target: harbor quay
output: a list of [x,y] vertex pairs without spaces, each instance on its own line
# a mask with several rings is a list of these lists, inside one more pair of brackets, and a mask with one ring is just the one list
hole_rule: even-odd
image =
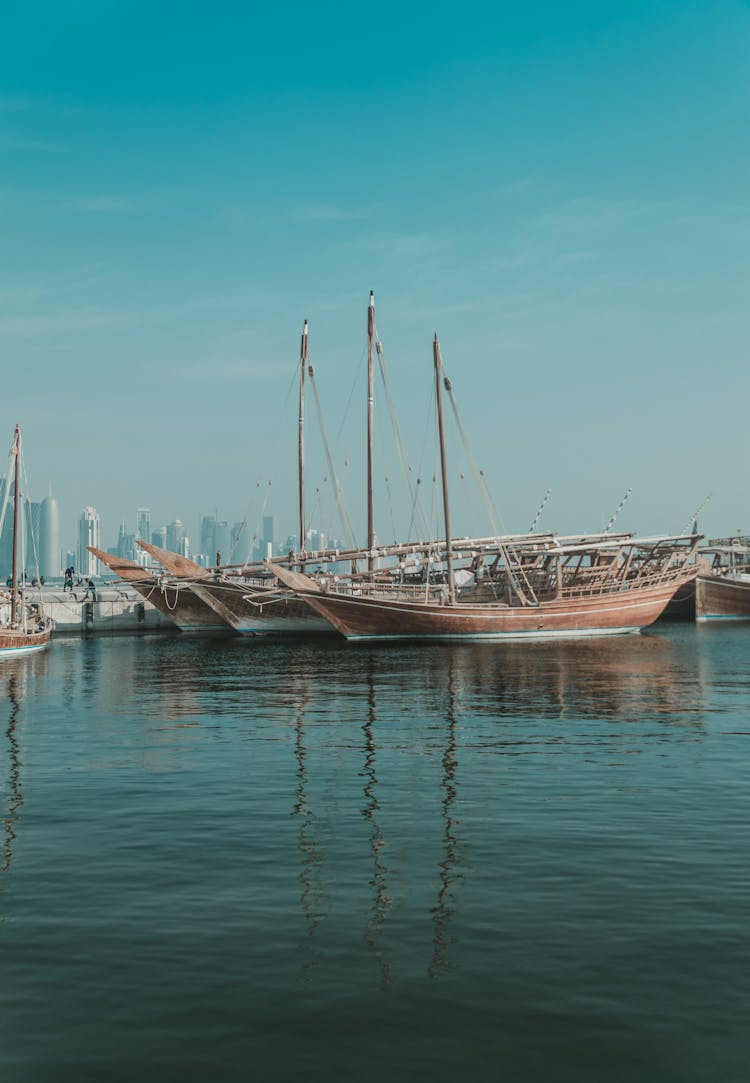
[[[150,602],[126,584],[119,582],[97,585],[91,590],[82,584],[72,590],[64,590],[62,585],[46,584],[40,589],[34,588],[31,596],[33,601],[41,601],[45,614],[54,620],[53,635],[70,634],[122,634],[177,633],[177,627]],[[10,598],[4,598],[0,611],[0,620],[9,620]]]

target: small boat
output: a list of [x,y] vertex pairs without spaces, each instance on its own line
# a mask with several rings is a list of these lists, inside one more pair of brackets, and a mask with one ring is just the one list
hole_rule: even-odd
[[699,550],[709,565],[701,569],[696,579],[695,592],[695,617],[698,622],[721,620],[750,620],[750,536],[737,536],[710,540],[708,545]]
[[442,366],[439,343],[435,335],[433,352],[446,540],[442,571],[427,576],[424,584],[336,579],[319,583],[306,574],[269,562],[268,566],[278,578],[349,639],[497,639],[615,634],[638,631],[656,621],[677,590],[698,574],[693,559],[699,539],[698,534],[642,539],[584,539],[565,544],[553,538],[537,542],[498,539],[495,554],[485,552],[468,567],[457,567],[461,554],[451,532],[442,405]]
[[[16,425],[10,456],[12,464],[13,495],[12,569],[9,585],[9,613],[8,620],[0,624],[0,658],[39,651],[47,647],[55,623],[44,615],[41,600],[36,603],[27,601],[26,590],[26,575],[22,572],[19,578],[19,548],[22,569],[25,563],[24,543],[25,537],[20,509],[20,493],[22,446],[20,427]],[[0,516],[0,532],[4,522],[9,500],[9,484],[6,484],[4,499]],[[9,469],[8,478],[12,475]]]

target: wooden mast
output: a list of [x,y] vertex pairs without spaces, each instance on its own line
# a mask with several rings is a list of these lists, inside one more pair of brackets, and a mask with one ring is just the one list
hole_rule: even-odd
[[14,473],[14,494],[13,517],[12,550],[11,614],[11,627],[15,627],[17,618],[18,598],[18,570],[17,561],[18,539],[19,483],[20,471],[19,467],[20,453],[20,426],[16,424],[12,452],[15,458]]
[[[306,546],[304,504],[304,389],[305,369],[307,357],[308,333],[308,325],[305,319],[301,338],[300,355],[299,408],[298,439],[299,475],[298,479],[299,495],[299,545],[300,555],[304,554]],[[301,562],[301,566],[304,571],[304,562]]]
[[448,577],[449,601],[452,606],[455,602],[455,586],[450,518],[446,456],[443,419],[442,400],[441,368],[442,366],[440,348],[437,334],[435,334],[433,348],[436,388],[436,398],[441,464],[446,547],[446,557]]
[[372,476],[373,472],[374,382],[373,350],[374,340],[374,292],[370,291],[368,311],[368,389],[367,412],[367,524],[368,572],[372,574],[374,570],[374,558],[372,553],[375,543]]

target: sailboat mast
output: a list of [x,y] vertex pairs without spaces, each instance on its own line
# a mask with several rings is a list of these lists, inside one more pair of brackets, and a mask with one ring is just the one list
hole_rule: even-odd
[[300,358],[299,405],[298,456],[299,475],[298,479],[299,497],[299,549],[301,554],[305,552],[305,544],[306,540],[305,531],[304,496],[304,384],[307,355],[308,335],[308,325],[305,319],[301,339]]
[[15,457],[14,472],[14,494],[13,517],[12,550],[11,614],[11,626],[15,625],[17,617],[18,595],[18,531],[19,509],[19,483],[20,471],[19,467],[20,453],[20,427],[16,424],[12,453]]
[[368,525],[367,536],[368,558],[368,572],[372,573],[374,569],[374,560],[372,553],[375,543],[373,503],[373,486],[372,482],[373,468],[374,394],[374,372],[373,357],[374,335],[374,294],[371,290],[369,299],[368,314],[368,389],[367,412],[367,511]]
[[442,402],[442,391],[441,370],[442,366],[440,348],[437,334],[435,334],[433,346],[436,387],[436,399],[441,462],[446,548],[446,557],[448,577],[449,597],[450,604],[455,604],[455,584],[453,564],[452,542],[446,459]]

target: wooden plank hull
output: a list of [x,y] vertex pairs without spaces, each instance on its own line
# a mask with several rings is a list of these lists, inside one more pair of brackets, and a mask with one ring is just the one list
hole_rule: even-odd
[[0,659],[7,657],[31,653],[45,649],[49,643],[51,631],[51,626],[41,631],[25,633],[18,631],[11,631],[0,628]]
[[558,599],[535,606],[475,605],[458,603],[453,606],[369,596],[315,592],[305,594],[306,600],[338,630],[349,639],[381,638],[472,639],[543,638],[565,636],[585,636],[634,632],[653,623],[661,614],[674,593],[688,579],[684,576],[662,584],[570,599]]
[[192,583],[191,590],[226,620],[240,634],[257,636],[318,635],[335,635],[335,630],[327,619],[316,612],[302,599],[287,592],[282,593],[278,589],[218,582]]
[[750,581],[711,575],[700,575],[696,581],[696,621],[701,622],[712,620],[750,620]]
[[189,632],[230,634],[233,629],[212,607],[191,591],[189,583],[181,583],[178,578],[167,583],[148,573],[137,563],[108,554],[95,547],[87,547],[97,559],[121,578],[129,583],[132,588],[182,631]]
[[693,580],[682,585],[675,593],[668,603],[659,620],[670,621],[686,621],[693,622],[696,618],[696,582]]
[[231,634],[233,629],[216,611],[194,592],[190,586],[174,581],[167,583],[160,583],[156,577],[145,577],[139,581],[129,580],[130,584],[145,600],[149,602],[178,627],[183,632],[222,634]]

